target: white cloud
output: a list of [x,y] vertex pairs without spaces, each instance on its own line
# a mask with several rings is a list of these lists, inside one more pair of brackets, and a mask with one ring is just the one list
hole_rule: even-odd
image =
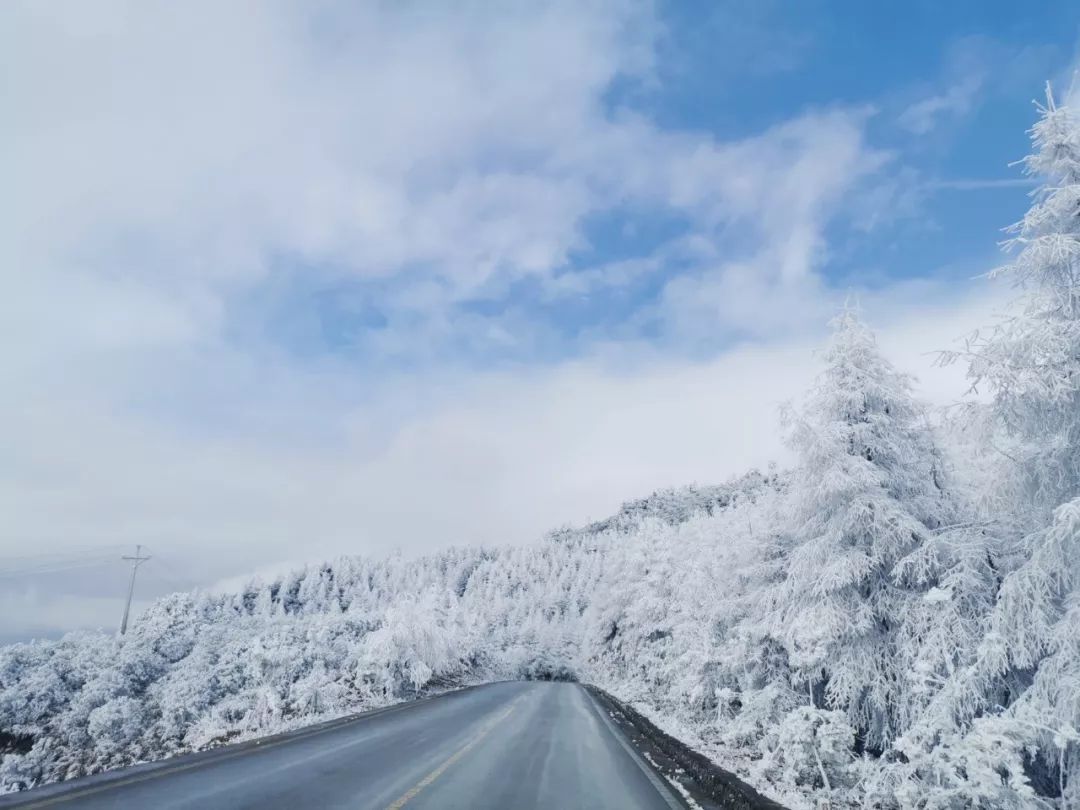
[[960,120],[972,112],[981,100],[992,73],[1004,72],[1003,81],[1010,81],[1009,72],[1019,73],[1023,55],[1012,52],[1000,43],[982,36],[968,36],[955,41],[949,49],[937,89],[908,104],[898,117],[898,123],[914,135],[925,136],[947,122]]
[[[869,148],[864,142],[862,127],[867,111],[836,111],[802,117],[770,130],[750,142],[730,147],[723,159],[716,159],[711,171],[699,165],[691,173],[701,185],[730,189],[726,203],[736,214],[725,212],[717,218],[757,234],[740,257],[724,245],[702,260],[700,272],[675,279],[666,287],[658,314],[670,333],[685,341],[727,332],[762,337],[819,323],[828,305],[818,273],[827,255],[825,229],[849,203],[844,198],[888,161],[889,154]],[[710,201],[702,197],[697,206],[706,209]]]
[[[88,5],[8,4],[4,60],[10,74],[35,77],[6,87],[6,108],[19,111],[5,132],[5,147],[21,197],[5,215],[31,259],[95,249],[94,258],[112,263],[149,249],[173,255],[177,266],[127,268],[141,276],[173,272],[219,278],[260,271],[263,260],[277,250],[346,263],[357,273],[386,273],[408,262],[436,260],[461,273],[497,263],[526,268],[556,260],[576,238],[575,181],[552,163],[563,147],[596,125],[601,91],[618,72],[627,68],[649,31],[625,32],[632,15],[602,4],[584,10],[575,4],[489,15],[479,6],[453,14],[430,7],[398,12],[355,4],[199,3],[173,5],[122,2]],[[528,240],[506,232],[520,221],[531,223]]]
[[982,77],[978,75],[970,75],[960,79],[948,87],[944,92],[923,98],[907,107],[899,117],[900,124],[915,135],[926,135],[937,127],[942,119],[962,117],[971,110],[983,83]]
[[[2,510],[22,549],[84,548],[106,543],[143,543],[182,562],[203,583],[282,560],[318,559],[341,553],[417,552],[456,543],[525,542],[557,525],[603,517],[626,498],[690,481],[713,482],[784,456],[776,414],[780,402],[800,395],[814,375],[821,330],[778,343],[740,346],[702,363],[654,355],[628,369],[617,358],[589,359],[557,367],[406,383],[365,407],[331,399],[304,374],[291,371],[273,382],[293,389],[294,407],[325,423],[325,441],[249,440],[240,435],[202,436],[174,432],[161,422],[88,409],[86,402],[52,402],[25,418],[7,444]],[[934,285],[918,285],[863,299],[885,349],[903,368],[919,374],[922,394],[940,405],[958,399],[966,388],[962,368],[933,369],[931,354],[989,319],[996,297],[948,299]],[[8,612],[2,622],[10,635],[31,617]],[[268,379],[254,379],[257,389],[266,390]]]
[[[340,553],[427,549],[453,542],[520,542],[563,522],[595,518],[655,486],[720,479],[780,454],[774,408],[809,380],[808,350],[832,301],[820,278],[829,222],[849,213],[848,196],[890,160],[865,142],[866,109],[811,111],[743,140],[722,144],[706,133],[667,131],[633,111],[608,109],[606,94],[615,78],[650,71],[657,23],[648,4],[574,3],[456,6],[262,3],[6,3],[0,6],[0,71],[26,80],[0,84],[0,105],[13,112],[0,135],[10,189],[0,212],[0,318],[7,339],[0,346],[0,556],[141,542],[180,561],[184,576],[204,582],[278,561]],[[656,309],[627,316],[652,321],[682,350],[719,331],[757,338],[700,362],[601,334],[574,359],[550,366],[476,372],[450,358],[442,369],[374,375],[339,358],[293,356],[277,343],[236,333],[281,261],[299,272],[395,282],[379,304],[417,316],[388,327],[373,345],[386,356],[424,355],[423,347],[471,340],[508,346],[546,335],[545,323],[468,315],[456,308],[461,299],[529,275],[544,281],[542,295],[605,294],[632,277],[666,274],[675,257],[692,270],[670,281]],[[649,254],[578,274],[564,271],[567,254],[582,243],[586,218],[622,206],[672,212],[688,221],[691,232]],[[57,626],[80,621],[81,607],[38,592],[0,612],[0,631],[31,628],[31,611]],[[901,346],[922,346],[929,335],[910,301],[879,310],[915,327]],[[79,599],[112,599],[113,584],[104,582]],[[971,319],[967,304],[948,305],[949,318]]]
[[978,191],[982,190],[1006,188],[1030,188],[1038,184],[1034,179],[1022,177],[1016,178],[958,179],[934,181],[926,184],[929,189],[934,190]]
[[[246,294],[275,260],[292,260],[364,277],[404,274],[419,266],[446,282],[437,305],[445,305],[487,283],[554,271],[581,242],[585,216],[626,202],[668,206],[685,213],[713,239],[738,235],[771,246],[780,276],[804,275],[820,246],[820,229],[835,208],[834,193],[870,171],[881,156],[863,146],[859,111],[811,114],[737,143],[719,144],[706,134],[667,132],[628,111],[608,111],[604,96],[614,78],[648,71],[657,25],[647,4],[621,3],[520,5],[495,14],[480,5],[452,13],[429,6],[407,7],[254,3],[160,5],[118,1],[104,4],[5,4],[5,73],[35,78],[4,87],[5,108],[17,111],[2,140],[18,193],[0,214],[10,234],[0,259],[11,274],[3,314],[36,331],[33,341],[108,340],[111,349],[144,347],[146,341],[212,339],[228,326],[230,301]],[[83,301],[103,302],[94,313]]]

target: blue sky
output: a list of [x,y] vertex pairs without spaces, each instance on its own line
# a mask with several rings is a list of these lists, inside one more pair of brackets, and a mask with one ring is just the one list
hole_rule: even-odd
[[[1026,133],[1044,80],[1066,77],[1078,42],[1077,16],[1068,3],[1044,3],[1028,9],[1007,3],[927,3],[892,6],[858,3],[759,4],[752,11],[734,4],[660,3],[656,9],[652,62],[646,69],[615,75],[600,94],[603,111],[612,118],[642,116],[665,132],[690,133],[722,143],[751,139],[800,115],[833,109],[859,115],[867,149],[879,150],[884,165],[864,184],[851,187],[851,205],[824,223],[829,252],[816,269],[821,281],[842,295],[849,289],[881,288],[898,279],[925,278],[962,285],[992,262],[1000,228],[1022,215],[1027,189],[1017,168],[1007,165],[1027,152]],[[287,256],[274,258],[271,280],[239,303],[235,334],[268,340],[303,357],[336,355],[367,368],[416,370],[431,362],[454,362],[482,368],[501,363],[553,363],[581,354],[595,341],[642,340],[675,351],[693,351],[697,342],[680,345],[652,311],[672,278],[700,271],[701,258],[665,252],[676,240],[703,233],[726,250],[740,250],[739,235],[705,228],[684,212],[648,199],[599,206],[578,219],[572,246],[542,274],[496,279],[466,291],[446,290],[456,317],[472,326],[445,336],[436,348],[421,340],[388,348],[381,337],[389,330],[417,328],[430,314],[399,305],[411,285],[440,285],[438,258],[406,267],[390,278],[357,281],[348,266],[326,266]],[[659,257],[655,270],[623,278],[601,294],[553,295],[546,274],[564,278],[615,262],[643,261]],[[748,333],[719,324],[706,353]],[[507,320],[529,325],[507,341],[503,328]]]
[[[0,86],[12,123],[0,135],[10,182],[0,241],[4,451],[0,557],[93,555],[118,543],[162,549],[174,565],[158,582],[146,566],[148,593],[340,553],[418,552],[455,543],[528,542],[553,526],[595,518],[656,487],[719,479],[786,457],[775,409],[809,384],[829,313],[855,294],[892,359],[921,378],[920,394],[936,405],[964,396],[964,369],[933,367],[931,354],[994,318],[1008,292],[973,278],[995,266],[1000,229],[1023,215],[1029,189],[1017,169],[1046,79],[1066,93],[1077,58],[1080,17],[1071,3],[662,3],[614,0],[500,4],[216,2],[173,4],[102,0],[93,3],[0,5],[1,75],[30,78]],[[111,566],[73,582],[31,582],[0,592],[0,635],[53,631],[115,614]]]

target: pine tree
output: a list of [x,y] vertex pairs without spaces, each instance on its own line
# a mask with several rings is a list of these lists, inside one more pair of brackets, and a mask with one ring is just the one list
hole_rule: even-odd
[[1048,85],[1045,105],[1039,105],[1040,118],[1032,130],[1033,153],[1022,162],[1027,173],[1043,181],[1025,218],[1010,228],[1013,236],[1002,245],[1015,259],[991,275],[1010,276],[1023,291],[1019,312],[984,337],[976,335],[969,345],[970,374],[976,385],[986,383],[993,395],[991,408],[1004,436],[1001,485],[1015,498],[1015,523],[1023,529],[1014,553],[1019,560],[1004,577],[975,661],[950,681],[923,724],[953,736],[954,727],[967,732],[962,744],[969,750],[982,750],[983,722],[974,719],[985,712],[1005,711],[1000,721],[1018,759],[1037,751],[1039,758],[1030,768],[1032,776],[1046,786],[1052,778],[1063,797],[1080,792],[1080,761],[1076,730],[1080,725],[1080,651],[1075,632],[1080,625],[1076,592],[1080,577],[1080,126],[1068,108],[1057,105]]
[[940,464],[922,408],[912,397],[909,378],[895,370],[880,354],[873,335],[850,308],[833,320],[834,336],[825,357],[825,369],[812,391],[804,411],[794,417],[790,441],[801,462],[793,493],[795,500],[793,524],[785,557],[785,575],[773,597],[772,631],[786,646],[793,671],[811,702],[842,710],[869,749],[883,749],[898,733],[904,676],[896,642],[907,607],[916,595],[893,578],[897,562],[920,547],[937,524],[943,494],[939,485]]
[[1080,128],[1069,109],[1057,105],[1048,86],[1046,106],[1040,106],[1041,118],[1031,131],[1034,152],[1022,162],[1027,173],[1043,181],[1026,216],[1008,230],[1014,235],[1002,245],[1016,257],[990,275],[1010,277],[1025,292],[1020,313],[997,327],[987,338],[976,337],[971,346],[970,376],[976,386],[985,382],[994,394],[993,409],[1012,440],[1007,452],[1029,506],[1044,526],[1057,505],[1080,494]]

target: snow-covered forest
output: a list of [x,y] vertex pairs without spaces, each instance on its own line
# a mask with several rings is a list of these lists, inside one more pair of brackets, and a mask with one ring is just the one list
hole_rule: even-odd
[[781,420],[798,462],[791,470],[749,473],[724,485],[670,490],[627,504],[615,518],[580,529],[560,530],[529,547],[457,548],[418,559],[342,558],[228,594],[182,593],[161,600],[136,621],[126,638],[88,632],[0,649],[0,790],[12,790],[291,727],[463,683],[506,678],[573,678],[598,684],[650,715],[658,724],[795,808],[828,797],[835,808],[1080,808],[1080,125],[1048,96],[1024,167],[1042,185],[1005,245],[1008,263],[993,274],[1011,276],[1019,291],[1010,316],[941,360],[965,364],[982,397],[938,414],[912,397],[912,381],[879,352],[873,334],[853,310],[837,315],[818,382]]

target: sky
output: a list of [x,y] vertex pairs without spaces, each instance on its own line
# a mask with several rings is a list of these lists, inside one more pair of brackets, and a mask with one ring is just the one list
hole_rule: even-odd
[[1072,2],[594,2],[155,2],[40,2],[0,3],[0,170],[0,618],[0,642],[118,623],[128,571],[120,557],[141,542],[153,559],[139,570],[138,605],[164,593],[344,554],[421,553],[450,545],[533,542],[551,528],[599,518],[659,487],[716,481],[786,457],[776,410],[811,382],[831,312],[856,299],[890,360],[918,377],[920,397],[944,406],[966,395],[963,367],[936,368],[933,355],[998,316],[1012,292],[977,277],[999,264],[1001,229],[1024,214],[1032,186],[1016,166],[1048,79],[1067,100],[1080,41],[1080,15]]

